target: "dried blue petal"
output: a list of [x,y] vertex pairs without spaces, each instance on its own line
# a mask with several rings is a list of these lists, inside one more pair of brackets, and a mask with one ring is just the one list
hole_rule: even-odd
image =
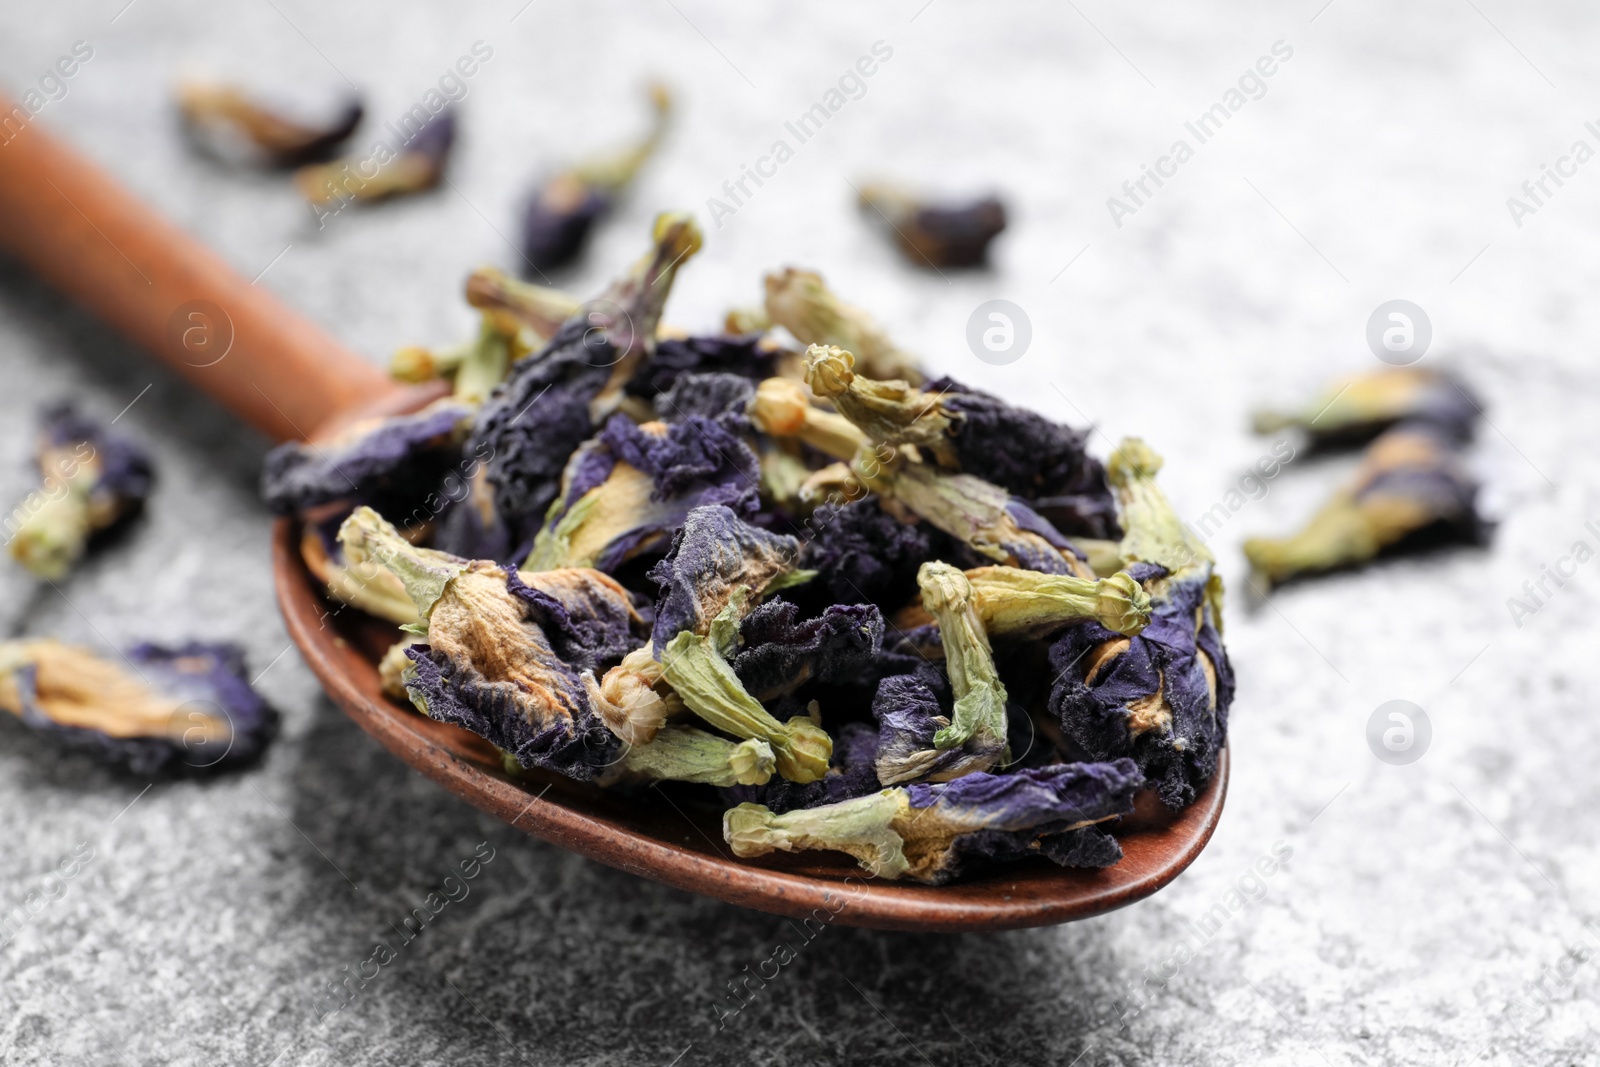
[[658,659],[672,638],[682,631],[708,634],[712,621],[726,608],[737,590],[745,588],[753,601],[777,579],[792,571],[801,551],[798,539],[766,531],[744,522],[725,505],[699,507],[689,513],[682,529],[675,535],[670,552],[648,574],[659,588],[652,641]]
[[539,274],[565,266],[582,250],[596,221],[608,212],[661,141],[671,110],[671,97],[663,85],[652,85],[649,92],[653,111],[652,125],[645,139],[621,153],[592,160],[559,173],[542,184],[525,208],[521,228],[521,249],[529,274]]
[[613,416],[599,436],[581,448],[567,467],[564,500],[552,508],[524,566],[535,571],[564,566],[591,566],[610,573],[639,556],[664,552],[692,509],[707,505],[726,505],[748,515],[758,507],[758,460],[740,438],[715,421],[696,416],[672,424],[651,423],[641,426],[621,414]]
[[875,496],[840,505],[826,504],[818,507],[807,524],[812,532],[803,549],[800,566],[818,571],[812,589],[825,594],[832,602],[871,602],[885,608],[897,608],[917,595],[917,571],[923,561],[944,557],[945,536],[924,522],[906,523],[887,513]]
[[1354,476],[1297,533],[1281,539],[1250,538],[1242,546],[1259,580],[1268,585],[1299,576],[1361,564],[1386,551],[1450,542],[1481,543],[1489,528],[1476,511],[1477,482],[1457,453],[1449,433],[1424,423],[1401,423],[1370,443]]
[[655,396],[654,407],[659,418],[669,421],[678,421],[694,417],[715,420],[731,432],[740,435],[749,433],[750,425],[747,410],[756,393],[755,383],[751,379],[728,373],[697,373],[679,375],[670,389]]
[[626,591],[606,575],[587,570],[555,571],[524,576],[482,562],[465,565],[444,581],[437,596],[423,613],[427,621],[427,643],[405,650],[413,665],[404,678],[412,701],[431,718],[467,728],[515,758],[522,767],[540,767],[587,781],[619,759],[618,741],[595,710],[580,674],[620,657],[642,639],[643,621],[633,610]]
[[[724,814],[724,836],[739,858],[756,857],[776,850],[829,849],[849,853],[874,877],[907,878],[934,884],[945,883],[974,867],[1047,853],[1043,841],[1115,819],[1132,811],[1134,797],[1144,780],[1131,759],[1110,762],[1068,764],[1018,770],[1008,774],[973,773],[947,783],[892,788],[850,800],[777,814],[757,804],[740,804]],[[1078,862],[1095,859],[1087,850],[1068,848],[1057,855]]]
[[[457,124],[455,111],[448,107],[426,120],[398,149],[385,156],[375,155],[366,159],[349,159],[304,167],[295,173],[295,182],[304,197],[316,208],[336,201],[341,205],[353,201],[375,201],[433,189],[442,179],[456,138]],[[380,164],[375,173],[367,174],[374,162]]]
[[920,267],[947,268],[977,267],[987,263],[989,245],[1006,227],[1007,217],[1003,201],[992,195],[966,201],[932,202],[901,189],[876,183],[864,183],[859,192],[859,201],[865,216],[881,225],[881,229],[897,243],[908,262]]
[[107,762],[123,765],[136,774],[225,768],[256,760],[276,731],[278,716],[249,685],[242,649],[234,645],[194,642],[170,648],[144,642],[129,649],[121,662],[103,659],[83,650],[46,639],[0,643],[0,707],[18,716],[26,725]]
[[391,499],[419,501],[435,489],[462,458],[462,441],[474,412],[471,407],[447,397],[411,415],[381,417],[355,423],[331,440],[313,443],[287,442],[269,451],[263,463],[261,495],[272,510],[283,515],[340,499]]
[[809,682],[831,685],[849,684],[871,668],[880,653],[885,624],[877,607],[867,604],[829,606],[819,617],[801,620],[798,606],[782,599],[759,606],[744,619],[740,631],[742,650],[734,661],[735,670],[747,691],[765,704],[792,693]]
[[1150,623],[1137,637],[1122,637],[1093,622],[1069,627],[1050,649],[1050,663],[1056,678],[1050,700],[1050,709],[1060,720],[1064,735],[1093,759],[1133,757],[1169,809],[1185,808],[1210,779],[1226,737],[1227,715],[1234,689],[1232,671],[1206,603],[1206,575],[1186,580],[1151,579],[1154,607]]
[[1412,366],[1391,368],[1345,377],[1330,383],[1322,393],[1298,412],[1258,411],[1253,418],[1256,433],[1272,433],[1294,426],[1306,432],[1318,448],[1362,443],[1399,422],[1427,424],[1458,445],[1469,440],[1482,411],[1480,401],[1467,384],[1452,372],[1428,367]]
[[671,390],[676,382],[685,375],[719,373],[731,374],[756,382],[774,375],[779,349],[764,343],[760,333],[740,336],[695,336],[659,340],[654,358],[637,372],[627,385],[628,394],[649,399]]
[[967,387],[947,377],[925,384],[924,391],[939,396],[939,405],[949,413],[961,416],[952,426],[951,443],[960,469],[980,474],[986,479],[1029,501],[1049,500],[1058,511],[1066,511],[1074,521],[1066,533],[1099,538],[1118,537],[1115,508],[1103,465],[1086,451],[1087,431],[1075,430],[1031,411],[1008,404],[994,396]]
[[657,218],[652,251],[577,318],[562,328],[543,349],[516,362],[504,383],[479,410],[470,442],[475,454],[489,454],[489,480],[495,489],[495,509],[513,532],[512,542],[530,541],[560,489],[561,474],[570,456],[621,399],[621,389],[653,349],[656,324],[678,266],[701,245],[701,235],[690,216],[667,214]]
[[236,86],[193,82],[180,85],[176,96],[186,135],[205,154],[228,162],[239,158],[276,167],[291,167],[329,159],[356,129],[365,113],[359,97],[347,97],[321,122],[300,121],[251,96]]
[[800,784],[776,775],[762,786],[735,786],[721,791],[722,798],[728,804],[755,803],[779,813],[801,808],[809,808],[867,795],[882,788],[874,767],[874,756],[878,743],[878,736],[863,723],[847,723],[836,732],[832,759],[828,773],[816,781]]
[[64,575],[84,552],[93,534],[108,530],[141,509],[151,489],[154,469],[146,452],[130,440],[107,431],[78,412],[70,401],[43,410],[34,458],[41,485],[18,505],[4,521],[4,529],[11,555],[36,574],[54,581]]

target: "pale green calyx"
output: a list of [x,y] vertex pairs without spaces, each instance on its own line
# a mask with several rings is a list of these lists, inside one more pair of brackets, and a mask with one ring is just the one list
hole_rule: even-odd
[[417,547],[404,539],[395,528],[370,507],[362,506],[355,509],[340,527],[338,539],[343,549],[347,567],[359,576],[377,567],[387,569],[401,580],[421,619],[426,622],[448,583],[469,567],[469,561],[440,551]]
[[726,658],[737,645],[739,604],[732,603],[714,619],[706,636],[684,629],[669,641],[661,656],[662,676],[692,712],[716,728],[739,738],[758,738],[769,742],[776,754],[778,773],[798,784],[819,780],[826,774],[832,754],[832,738],[809,718],[800,715],[780,724],[744,687]]
[[836,346],[813,344],[806,350],[805,379],[814,394],[832,402],[839,412],[872,440],[896,445],[910,444],[926,450],[947,467],[957,465],[950,438],[959,415],[953,417],[943,409],[938,394],[925,393],[902,380],[878,380],[855,373],[856,357],[849,351]]
[[773,751],[766,741],[754,738],[734,742],[694,727],[671,725],[662,728],[649,743],[627,746],[613,773],[604,777],[602,784],[622,779],[682,781],[724,787],[739,785],[762,785],[769,781],[777,763]]
[[499,328],[494,315],[486,312],[482,315],[478,337],[465,353],[454,374],[454,396],[458,401],[475,407],[481,405],[492,391],[504,378],[512,360],[516,339]]
[[1061,575],[1052,575],[1010,567],[986,567],[967,570],[979,615],[988,634],[1012,636],[1042,636],[1068,623],[1093,620],[1108,629],[1128,637],[1142,632],[1150,620],[1151,600],[1145,589],[1124,570],[1100,580]]
[[1108,479],[1117,493],[1124,532],[1120,552],[1124,563],[1147,562],[1162,566],[1175,576],[1190,568],[1210,565],[1215,561],[1208,548],[1190,533],[1187,526],[1178,516],[1154,479],[1164,462],[1141,438],[1125,438],[1112,453],[1107,466]]
[[765,276],[765,310],[770,321],[784,327],[803,344],[836,345],[855,354],[864,373],[876,379],[899,379],[917,386],[923,379],[915,358],[897,347],[865,311],[839,301],[816,272],[791,268]]
[[736,856],[749,859],[774,852],[819,849],[842,851],[852,856],[872,875],[890,879],[900,878],[911,868],[904,851],[904,841],[893,824],[908,808],[903,791],[896,789],[809,809],[798,809],[779,815],[758,804],[743,803],[724,813],[724,837]]
[[[973,588],[963,571],[943,562],[922,563],[918,574],[923,606],[937,621],[945,654],[945,664],[954,700],[952,721],[934,735],[934,747],[941,751],[974,741],[997,760],[1006,745],[1006,690],[999,677],[987,635],[975,604]],[[985,770],[985,766],[975,765],[969,770]]]

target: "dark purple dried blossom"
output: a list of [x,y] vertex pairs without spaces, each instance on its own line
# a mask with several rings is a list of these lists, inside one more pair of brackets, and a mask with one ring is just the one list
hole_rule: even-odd
[[659,418],[668,421],[681,421],[692,416],[715,420],[732,433],[743,435],[750,433],[751,425],[746,411],[755,395],[756,386],[750,379],[729,373],[697,373],[680,375],[670,389],[655,396],[654,407]]
[[845,851],[876,877],[944,884],[974,866],[1040,855],[1080,863],[1116,859],[1108,848],[1097,851],[1066,842],[1067,848],[1043,848],[1050,838],[1091,828],[1130,812],[1143,777],[1131,759],[1108,762],[1063,764],[1002,774],[974,773],[947,783],[902,786],[846,801],[776,814],[757,804],[741,804],[724,813],[724,835],[737,857],[748,858],[778,850],[823,849]]
[[746,588],[753,604],[774,581],[791,572],[800,554],[800,542],[795,538],[762,530],[744,522],[726,506],[708,506],[693,509],[676,535],[669,553],[651,571],[649,576],[659,587],[652,642],[658,659],[673,637],[683,631],[708,634],[712,621],[725,609],[741,587]]
[[692,509],[720,503],[748,515],[757,508],[759,472],[756,457],[739,437],[718,422],[695,415],[671,424],[653,423],[640,426],[621,414],[613,416],[597,438],[581,447],[566,471],[568,485],[562,505],[551,510],[525,565],[538,571],[562,566],[592,566],[610,573],[638,556],[664,552]]
[[868,182],[860,190],[859,199],[863,212],[872,220],[881,222],[885,234],[892,237],[908,261],[916,266],[957,268],[982,266],[986,263],[989,244],[1005,229],[1007,220],[1005,206],[1000,199],[992,195],[967,201],[930,202],[899,188]]
[[924,522],[905,523],[887,512],[876,497],[867,497],[850,503],[821,505],[807,522],[811,535],[805,542],[799,565],[817,571],[811,590],[836,603],[871,602],[887,609],[897,608],[917,595],[916,572],[924,560],[943,557],[947,537]]
[[658,340],[654,358],[637,372],[627,385],[628,394],[650,400],[669,391],[682,376],[693,374],[731,374],[756,382],[774,375],[778,350],[764,343],[761,333],[741,336],[710,336],[704,335]]
[[856,680],[873,666],[881,651],[885,623],[876,606],[868,604],[831,604],[819,617],[801,620],[799,606],[784,600],[774,600],[755,609],[744,619],[739,633],[742,650],[732,664],[746,691],[764,703],[775,701],[811,682],[826,685],[846,685]]
[[[295,173],[294,179],[303,196],[315,207],[335,202],[342,205],[351,201],[376,201],[433,189],[442,179],[456,138],[457,126],[456,111],[448,107],[428,119],[395,151],[361,160],[349,159],[304,167]],[[375,174],[365,172],[375,162],[379,164]]]
[[210,770],[240,765],[257,759],[277,729],[278,715],[249,685],[242,649],[230,644],[192,642],[171,648],[143,642],[127,650],[120,664],[47,639],[0,643],[0,707],[18,716],[26,725],[107,762],[122,765],[137,774]]
[[93,535],[110,529],[142,509],[153,483],[153,467],[145,450],[127,438],[110,432],[80,414],[69,400],[42,410],[34,457],[41,483],[3,523],[12,556],[37,575],[53,580],[61,578],[84,552]]
[[273,511],[283,515],[340,499],[389,499],[417,502],[433,491],[461,460],[463,439],[474,412],[470,406],[446,397],[412,415],[377,417],[353,424],[331,440],[318,442],[285,442],[269,452],[264,461],[261,482],[261,496]]
[[1399,422],[1429,425],[1457,445],[1470,439],[1482,411],[1479,399],[1465,382],[1447,370],[1409,365],[1349,376],[1330,383],[1326,389],[1299,412],[1258,411],[1253,418],[1256,433],[1273,433],[1292,426],[1304,430],[1318,448],[1362,443]]
[[[1049,704],[1067,737],[1093,759],[1132,757],[1169,808],[1185,808],[1210,779],[1226,737],[1227,715],[1234,691],[1233,674],[1206,602],[1206,572],[1184,581],[1167,580],[1164,594],[1153,595],[1154,607],[1150,623],[1137,637],[1123,637],[1093,622],[1069,627],[1050,649],[1050,663],[1056,678]],[[1153,565],[1142,564],[1129,568],[1134,577],[1155,589],[1165,571]]]
[[691,216],[664,214],[656,220],[653,249],[584,313],[564,326],[544,348],[516,362],[504,383],[480,409],[472,433],[472,446],[490,449],[489,480],[495,490],[495,509],[513,532],[513,543],[531,539],[560,490],[560,478],[568,459],[621,399],[621,388],[653,351],[655,328],[678,266],[701,245],[701,235]]
[[193,82],[180,85],[177,92],[179,109],[188,138],[204,154],[225,161],[241,160],[261,163],[275,167],[292,167],[329,159],[357,128],[365,111],[359,97],[347,98],[321,122],[300,121],[233,86]]
[[598,158],[563,171],[544,181],[525,207],[521,228],[521,251],[529,274],[539,274],[565,266],[579,254],[598,219],[607,214],[661,141],[671,109],[671,99],[667,89],[659,84],[649,87],[654,120],[645,139],[619,154]]
[[731,804],[750,803],[759,804],[776,813],[828,804],[867,795],[882,788],[874,768],[874,756],[878,743],[878,735],[863,723],[845,723],[836,733],[832,760],[828,773],[816,781],[799,784],[777,775],[762,786],[737,786],[720,791],[723,801]]

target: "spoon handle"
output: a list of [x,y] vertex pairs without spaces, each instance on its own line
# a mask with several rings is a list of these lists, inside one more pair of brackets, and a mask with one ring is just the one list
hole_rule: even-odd
[[303,439],[339,411],[385,399],[399,388],[378,369],[230,268],[226,263],[120,186],[111,176],[44,131],[25,110],[0,97],[0,247],[173,369],[247,423],[276,440]]

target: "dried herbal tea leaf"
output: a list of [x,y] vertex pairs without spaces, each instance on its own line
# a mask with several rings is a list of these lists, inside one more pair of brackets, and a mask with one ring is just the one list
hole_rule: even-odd
[[125,437],[108,432],[78,412],[70,401],[43,410],[33,459],[42,483],[9,514],[4,524],[11,556],[34,574],[53,581],[63,577],[84,553],[93,534],[109,529],[141,510],[153,484],[153,467],[145,450]]
[[1035,856],[1082,861],[1120,858],[1120,849],[1048,849],[1044,846],[1054,837],[1097,827],[1130,812],[1143,778],[1130,759],[1101,763],[1082,763],[1024,769],[1002,775],[976,773],[945,783],[896,787],[853,800],[776,814],[757,804],[740,804],[724,814],[724,835],[737,857],[750,858],[778,851],[821,849],[847,852],[872,876],[937,884],[950,881],[971,866]]
[[1283,539],[1251,538],[1242,546],[1256,576],[1267,586],[1295,577],[1365,563],[1386,549],[1429,539],[1480,542],[1487,527],[1474,507],[1478,485],[1458,455],[1449,436],[1431,425],[1404,423],[1376,438],[1368,447],[1352,480],[1332,497],[1298,533]]
[[662,83],[648,87],[653,119],[647,136],[625,150],[578,164],[547,179],[533,195],[523,215],[520,247],[530,273],[539,274],[565,266],[577,256],[587,241],[596,221],[609,211],[659,145],[666,132],[672,108],[670,92]]
[[1007,218],[1004,204],[994,195],[966,201],[933,202],[900,188],[879,183],[867,183],[860,186],[858,200],[865,216],[882,223],[882,229],[895,240],[908,262],[916,266],[961,268],[982,266],[987,262],[989,245],[1006,227]]
[[0,642],[0,708],[18,717],[26,725],[107,762],[119,764],[142,776],[163,771],[221,769],[255,760],[276,731],[277,713],[250,688],[242,650],[233,645],[193,642],[171,648],[147,643],[131,647],[117,663],[50,639]]
[[186,81],[177,87],[177,104],[186,135],[205,154],[226,161],[245,161],[277,167],[293,167],[329,159],[357,128],[365,111],[359,98],[344,99],[321,123],[297,119],[232,85]]

